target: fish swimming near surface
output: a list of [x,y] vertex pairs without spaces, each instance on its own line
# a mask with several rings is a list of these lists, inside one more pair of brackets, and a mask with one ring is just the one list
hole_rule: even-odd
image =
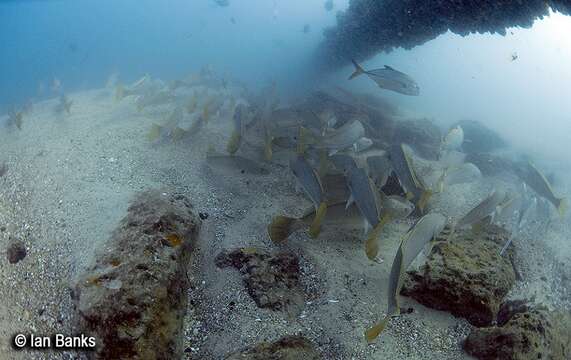
[[[314,223],[316,215],[314,206],[305,211],[301,217],[295,218],[284,216],[275,216],[268,227],[268,232],[271,240],[275,243],[284,243],[287,238],[294,232],[304,228],[309,227]],[[344,202],[338,202],[327,205],[327,213],[324,217],[321,224],[322,227],[347,228],[353,229],[362,226],[362,217],[359,210],[354,204],[347,209]]]
[[407,269],[414,260],[430,240],[436,238],[444,228],[446,224],[446,218],[442,215],[438,213],[429,213],[418,220],[403,237],[392,265],[389,280],[388,293],[388,305],[387,314],[384,319],[378,322],[372,327],[365,331],[366,341],[371,342],[378,337],[381,332],[385,329],[391,316],[400,313],[399,301],[398,297],[403,283],[403,276]]
[[550,184],[544,175],[529,161],[526,166],[518,171],[519,177],[539,195],[552,203],[559,212],[560,216],[564,216],[567,208],[567,200],[561,197],[557,197],[554,193]]
[[232,155],[237,152],[240,146],[242,138],[243,127],[243,123],[242,121],[246,111],[246,107],[244,104],[240,104],[235,108],[233,117],[234,127],[227,146],[227,152]]
[[331,11],[333,9],[334,5],[333,0],[327,0],[326,2],[325,0],[324,7],[326,11]]
[[385,67],[368,71],[363,69],[355,60],[352,60],[355,70],[349,78],[350,80],[360,75],[365,74],[381,88],[389,90],[406,95],[417,96],[420,94],[420,89],[417,83],[408,75],[396,70],[389,66],[385,65]]
[[302,32],[305,34],[309,33],[311,29],[310,25],[309,24],[305,24],[302,29]]
[[408,200],[414,199],[419,209],[422,213],[432,194],[432,191],[426,187],[418,177],[413,167],[410,155],[411,150],[404,144],[392,144],[389,151],[392,167],[398,178],[401,185],[406,191]]
[[299,185],[314,205],[316,213],[314,220],[309,229],[309,233],[312,238],[316,238],[319,235],[321,222],[325,216],[327,208],[324,196],[324,188],[319,176],[314,168],[313,169],[303,155],[299,154],[290,160],[290,167]]

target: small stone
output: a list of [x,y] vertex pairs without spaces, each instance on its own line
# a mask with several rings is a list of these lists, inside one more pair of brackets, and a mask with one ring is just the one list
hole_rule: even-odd
[[13,264],[17,263],[26,257],[27,253],[26,249],[23,243],[18,241],[13,243],[8,247],[7,251],[7,255],[8,261],[12,264]]

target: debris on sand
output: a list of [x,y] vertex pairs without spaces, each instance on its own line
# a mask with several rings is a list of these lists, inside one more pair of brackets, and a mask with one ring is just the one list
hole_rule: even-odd
[[14,264],[17,263],[26,257],[27,253],[25,245],[20,241],[14,241],[8,246],[7,253],[7,258],[10,264]]
[[217,266],[222,268],[231,266],[239,270],[243,276],[243,280],[249,294],[260,308],[267,308],[277,311],[286,311],[292,315],[301,312],[305,297],[300,280],[300,270],[299,259],[295,254],[283,252],[273,255],[262,253],[255,249],[247,248],[241,248],[228,252],[223,252],[217,255],[215,261]]
[[313,344],[307,339],[301,336],[286,336],[272,343],[262,342],[254,346],[235,352],[229,354],[225,356],[225,360],[248,360],[269,359],[292,360],[302,359],[307,360],[317,360],[322,359],[321,355],[315,349]]
[[162,193],[155,190],[140,193],[131,204],[127,214],[104,247],[104,251],[96,257],[95,264],[89,267],[77,283],[73,296],[76,303],[78,324],[81,331],[97,338],[96,358],[105,359],[112,358],[116,359],[179,358],[182,354],[182,341],[181,334],[183,318],[186,312],[186,297],[188,286],[186,266],[201,224],[188,199],[181,195]]

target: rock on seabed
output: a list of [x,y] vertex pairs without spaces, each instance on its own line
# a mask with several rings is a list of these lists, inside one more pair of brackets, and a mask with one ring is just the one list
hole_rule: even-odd
[[78,324],[81,331],[96,338],[96,350],[89,355],[97,359],[176,359],[182,356],[182,330],[183,318],[186,312],[186,293],[188,286],[186,266],[201,224],[188,199],[184,196],[151,191],[138,194],[128,209],[128,212],[96,258],[95,264],[86,270],[75,287],[74,298],[78,314]]

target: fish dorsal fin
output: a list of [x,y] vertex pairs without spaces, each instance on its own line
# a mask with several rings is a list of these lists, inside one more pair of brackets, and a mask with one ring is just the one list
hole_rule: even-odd
[[390,66],[386,65],[384,65],[385,69],[396,71],[395,69]]

